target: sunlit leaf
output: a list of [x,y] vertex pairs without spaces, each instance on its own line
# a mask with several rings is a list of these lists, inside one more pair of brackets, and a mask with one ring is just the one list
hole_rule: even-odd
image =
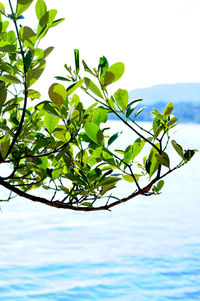
[[37,67],[33,69],[29,69],[28,73],[27,74],[27,86],[29,87],[35,83],[40,77],[44,70],[46,63],[46,61],[45,60],[41,60],[39,64],[39,66],[37,66]]
[[99,182],[96,187],[107,185],[113,183],[117,184],[116,183],[121,179],[117,177],[106,177],[101,180]]
[[173,117],[169,120],[168,125],[169,126],[175,125],[174,124],[174,122],[175,124],[178,119],[177,117]]
[[137,112],[136,111],[135,118],[141,113],[142,113],[142,111],[146,108],[144,107],[140,108]]
[[1,109],[6,100],[7,96],[7,89],[5,87],[5,82],[1,81],[0,82],[0,109]]
[[44,50],[44,58],[45,58],[53,51],[54,47],[50,46],[52,47],[48,47],[48,48]]
[[90,73],[90,74],[95,76],[95,74],[87,65],[83,59],[82,62],[82,63],[85,71]]
[[44,124],[47,129],[49,133],[52,133],[58,124],[60,119],[60,118],[53,116],[47,113],[45,113],[44,116]]
[[166,152],[164,152],[160,154],[155,154],[157,161],[161,164],[169,168],[170,166],[170,162],[169,157]]
[[[122,175],[123,179],[127,181],[128,182],[135,182],[134,177],[130,175],[124,174],[126,175]],[[136,181],[138,181],[141,176],[140,174],[134,174]]]
[[57,117],[59,117],[59,115],[57,111],[53,107],[50,103],[45,103],[43,107],[43,108],[45,111],[46,112],[51,115]]
[[116,81],[119,80],[122,76],[124,72],[125,68],[124,64],[121,61],[110,66],[105,72],[103,78],[103,85],[106,86],[107,86]]
[[66,98],[67,95],[65,87],[61,84],[55,83],[51,85],[49,89],[49,96],[52,101],[59,106],[61,106],[64,102]]
[[5,135],[1,140],[0,138],[0,151],[3,158],[5,158],[7,154],[10,144],[10,137],[9,135]]
[[103,82],[103,75],[104,75],[106,70],[108,69],[109,65],[107,60],[105,56],[104,56],[100,58],[99,61],[98,70],[101,84],[102,82],[103,84],[102,80]]
[[164,184],[164,182],[165,181],[161,180],[157,183],[157,191],[159,191],[163,188]]
[[50,26],[51,28],[56,26],[65,20],[65,18],[59,18],[61,19],[54,20]]
[[75,65],[76,73],[78,74],[80,70],[80,66],[79,55],[79,50],[78,49],[74,49],[74,53]]
[[11,53],[16,52],[16,47],[17,46],[8,44],[3,46],[0,45],[0,52],[2,52]]
[[125,110],[128,104],[129,97],[128,92],[127,90],[119,89],[114,93],[114,95],[115,99],[118,104],[122,109],[123,110]]
[[31,100],[38,99],[42,96],[41,95],[38,91],[30,89],[29,91],[28,89],[28,96]]
[[101,124],[99,123],[105,123],[107,120],[108,119],[107,110],[102,108],[97,108],[94,112],[92,120],[92,122],[98,126]]
[[4,81],[5,83],[14,84],[20,84],[21,82],[17,77],[9,74],[5,74],[0,76],[0,80]]
[[86,86],[86,88],[93,92],[94,94],[103,99],[103,96],[99,88],[95,85],[93,81],[86,77],[84,78],[84,82]]
[[102,196],[107,192],[114,188],[115,188],[116,182],[108,184],[102,186],[101,195]]
[[31,65],[33,56],[31,51],[29,50],[24,59],[25,69],[26,73],[28,71]]
[[132,147],[132,160],[140,153],[143,148],[145,144],[145,140],[142,140],[141,138],[137,138]]
[[21,39],[24,44],[24,46],[31,48],[33,48],[35,44],[37,39],[36,34],[30,27],[24,26],[26,27],[21,27],[20,30],[20,35]]
[[82,204],[81,202],[81,206],[85,206],[89,208],[92,208],[93,207],[92,203],[87,202],[83,202]]
[[4,14],[5,12],[5,8],[2,2],[0,2],[0,9]]
[[28,9],[28,7],[32,4],[33,0],[17,0],[16,16],[17,17],[19,17],[24,11]]
[[131,161],[133,152],[133,147],[134,146],[130,145],[125,149],[124,155],[124,159],[123,159],[128,165]]
[[166,116],[170,115],[173,110],[174,106],[172,102],[170,103],[166,106],[164,110],[163,115]]
[[103,134],[102,132],[96,124],[92,123],[87,123],[85,126],[85,131],[88,137],[93,141],[98,144],[101,144],[103,139]]
[[189,149],[185,151],[184,154],[184,161],[187,162],[194,156],[195,152],[198,152],[198,150],[189,150]]
[[182,159],[184,160],[184,156],[182,147],[177,143],[175,142],[177,141],[173,140],[171,142],[173,147]]
[[41,18],[45,15],[47,11],[47,7],[45,2],[42,0],[37,0],[35,7],[36,15],[39,21],[40,21]]
[[123,132],[118,132],[114,134],[109,138],[108,142],[108,146],[110,146],[122,133]]
[[81,87],[84,82],[84,79],[81,80],[73,84],[67,88],[67,95],[71,95],[75,90]]

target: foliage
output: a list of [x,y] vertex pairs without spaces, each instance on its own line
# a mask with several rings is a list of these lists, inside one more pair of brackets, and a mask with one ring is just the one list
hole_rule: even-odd
[[[46,49],[39,48],[39,43],[53,27],[58,25],[64,19],[56,19],[56,9],[47,10],[47,6],[43,0],[37,0],[35,7],[38,23],[35,30],[27,26],[18,25],[26,10],[33,4],[32,0],[17,0],[17,5],[14,10],[10,0],[9,3],[11,13],[6,12],[3,3],[0,3],[0,111],[1,115],[0,124],[0,164],[9,164],[12,171],[7,177],[0,176],[0,184],[10,191],[9,200],[13,194],[54,207],[83,211],[102,210],[108,209],[139,195],[148,196],[154,194],[159,194],[164,184],[163,178],[176,169],[188,162],[197,150],[184,150],[176,141],[172,140],[172,145],[181,159],[173,168],[166,150],[170,139],[169,132],[176,124],[177,118],[172,115],[173,104],[169,103],[162,113],[154,109],[153,114],[154,118],[151,131],[143,128],[135,121],[143,109],[136,110],[142,99],[130,101],[127,90],[119,89],[111,96],[108,91],[110,85],[121,78],[125,69],[124,64],[120,62],[110,65],[105,57],[101,57],[97,68],[91,69],[84,60],[80,61],[78,49],[74,49],[74,68],[65,64],[66,76],[56,76],[58,82],[53,83],[49,89],[49,100],[41,101],[41,94],[33,88],[45,69],[46,59],[53,49],[52,45]],[[108,119],[111,114],[115,115],[121,123],[128,127],[133,135],[129,140],[131,144],[124,149],[113,149],[113,144],[123,132],[117,132],[110,136],[108,130]],[[112,195],[112,191],[121,179],[130,183],[132,191],[127,197],[120,199]],[[51,200],[30,194],[29,191],[39,187],[52,191],[52,196]],[[82,89],[91,100],[90,107],[85,107],[78,94]],[[10,29],[9,23],[14,23],[15,30]]]

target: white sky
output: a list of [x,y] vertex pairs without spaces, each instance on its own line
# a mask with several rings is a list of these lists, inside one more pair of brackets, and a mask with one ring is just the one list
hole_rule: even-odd
[[48,9],[53,8],[58,9],[58,17],[66,17],[65,21],[52,30],[48,36],[46,44],[50,46],[57,46],[48,59],[48,66],[45,75],[46,80],[54,81],[52,76],[65,74],[63,65],[73,63],[73,48],[79,48],[81,57],[84,58],[90,67],[98,67],[98,60],[100,56],[105,55],[111,64],[120,61],[124,62],[126,67],[125,74],[116,87],[131,89],[146,87],[157,84],[166,83],[189,82],[200,82],[200,0],[103,0],[99,1],[91,0],[46,0]]

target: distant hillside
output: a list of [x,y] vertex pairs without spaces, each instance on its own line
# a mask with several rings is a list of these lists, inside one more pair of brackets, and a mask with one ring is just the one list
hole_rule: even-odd
[[[142,99],[144,100],[138,108],[145,107],[143,111],[137,118],[138,121],[151,121],[153,118],[151,113],[154,107],[155,108],[162,113],[167,103],[172,102],[174,103],[174,109],[173,113],[178,117],[178,122],[187,122],[200,123],[200,83],[182,83],[180,84],[166,84],[153,86],[148,88],[138,89],[133,90],[129,92],[129,97],[130,101],[137,99]],[[117,119],[113,114],[109,117],[112,119]],[[133,115],[130,117],[134,117],[134,113]]]
[[130,100],[132,100],[140,98],[144,99],[144,104],[150,104],[158,102],[171,102],[171,101],[175,103],[180,102],[191,102],[200,103],[200,83],[179,83],[177,84],[167,84],[157,85],[147,88],[138,89],[132,90],[129,92]]
[[[200,123],[200,102],[195,103],[193,102],[188,102],[184,101],[186,102],[177,102],[179,103],[174,102],[174,109],[173,114],[178,117],[178,122],[181,123]],[[145,109],[138,115],[136,120],[139,121],[152,121],[154,116],[150,113],[154,110],[152,109],[155,108],[160,112],[164,112],[163,111],[166,105],[166,103],[162,102],[158,102],[154,104],[147,104],[146,102],[142,102],[142,104],[137,107],[136,112],[130,116],[134,119],[134,115],[141,107],[145,107]],[[113,114],[111,114],[110,119],[115,120],[119,119]]]

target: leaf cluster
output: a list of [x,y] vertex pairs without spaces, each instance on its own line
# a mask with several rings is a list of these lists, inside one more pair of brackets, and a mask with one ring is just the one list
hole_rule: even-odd
[[[45,68],[48,55],[54,50],[53,46],[43,49],[39,47],[39,43],[48,33],[50,29],[57,25],[65,19],[56,19],[57,10],[53,9],[47,10],[47,4],[42,0],[36,0],[35,11],[38,22],[34,29],[27,26],[18,26],[19,21],[28,8],[32,5],[33,1],[18,0],[15,10],[9,0],[11,15],[6,12],[4,5],[0,1],[0,141],[0,164],[9,164],[12,171],[8,176],[0,177],[0,184],[11,191],[10,199],[13,193],[34,201],[38,201],[51,206],[83,211],[108,209],[139,195],[159,194],[164,184],[163,178],[173,171],[189,161],[197,150],[188,150],[184,151],[178,143],[172,140],[172,145],[182,160],[171,168],[170,158],[167,152],[171,129],[176,126],[177,118],[172,115],[173,103],[169,103],[162,114],[155,109],[152,113],[154,117],[151,129],[147,130],[137,123],[137,116],[142,113],[143,109],[136,109],[143,99],[130,100],[128,91],[120,88],[110,96],[109,86],[121,78],[125,70],[125,65],[121,61],[110,65],[105,56],[101,57],[96,68],[90,68],[85,60],[80,60],[79,49],[74,49],[74,67],[64,64],[65,76],[56,76],[57,81],[48,88],[49,100],[41,100],[41,93],[31,88],[40,78]],[[129,145],[121,149],[117,148],[119,139],[123,132],[119,130],[110,136],[110,127],[109,118],[110,114],[115,114],[119,120],[130,130]],[[131,192],[121,200],[113,194],[113,190],[120,180],[130,183]],[[51,191],[52,195],[50,200],[34,196],[28,192],[38,187]],[[84,92],[92,102],[86,107],[80,97],[80,91]],[[15,30],[10,30],[9,22],[14,24]]]

